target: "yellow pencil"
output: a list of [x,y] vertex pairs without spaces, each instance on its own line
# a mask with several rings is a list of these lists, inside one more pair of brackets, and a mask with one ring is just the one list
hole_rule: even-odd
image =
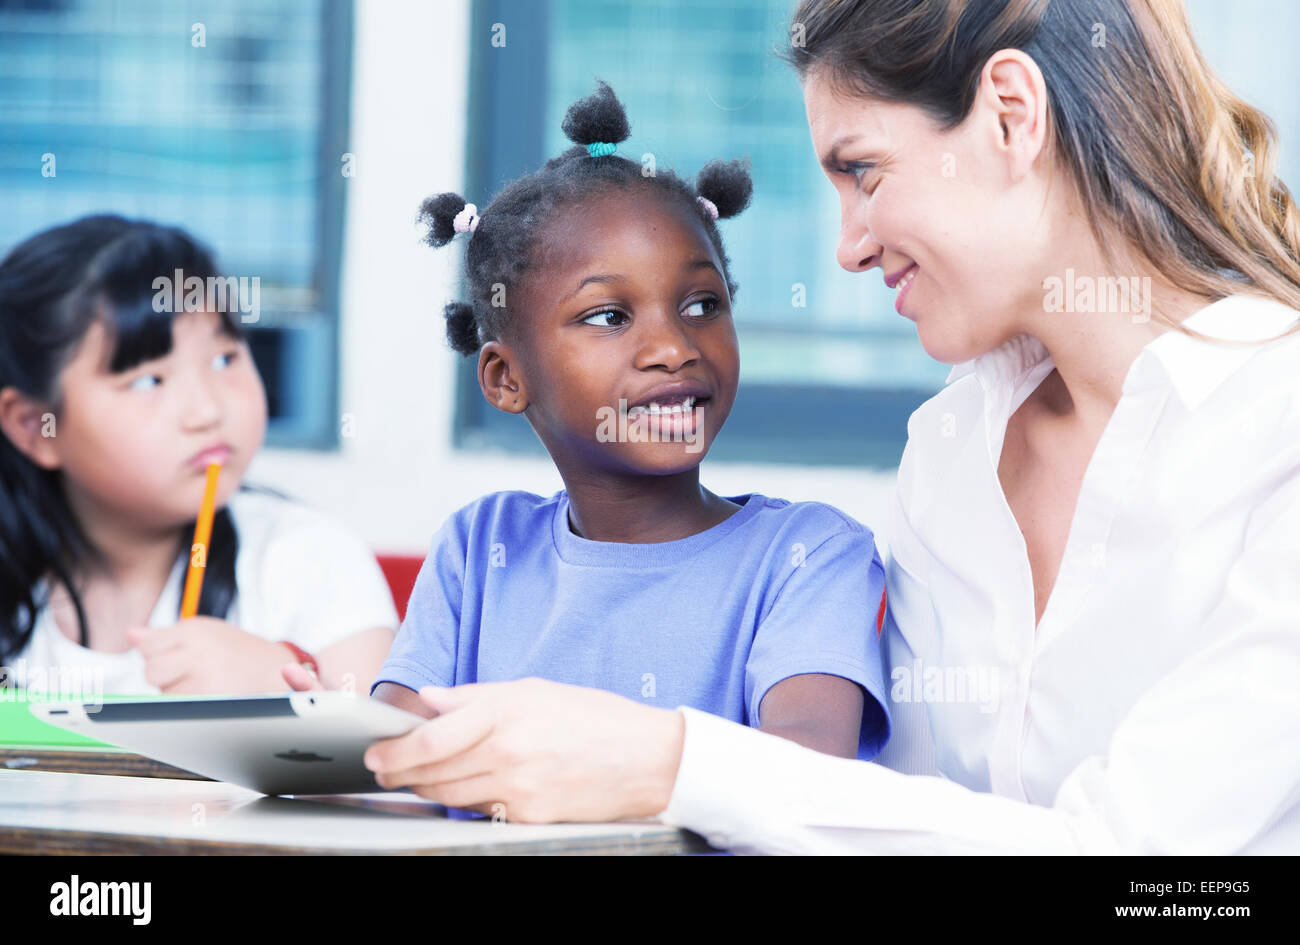
[[189,619],[197,614],[213,521],[218,481],[222,465],[218,462],[208,463],[205,491],[195,529],[190,558],[190,564],[182,598],[181,619]]

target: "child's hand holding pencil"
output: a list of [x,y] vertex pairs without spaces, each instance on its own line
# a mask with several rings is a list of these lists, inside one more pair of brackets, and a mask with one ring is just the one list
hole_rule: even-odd
[[209,463],[204,495],[197,518],[178,624],[172,627],[155,628],[143,627],[127,631],[128,640],[139,649],[146,662],[146,680],[168,694],[257,693],[281,692],[287,688],[280,671],[293,656],[284,645],[251,634],[224,620],[197,616],[216,506],[221,463]]

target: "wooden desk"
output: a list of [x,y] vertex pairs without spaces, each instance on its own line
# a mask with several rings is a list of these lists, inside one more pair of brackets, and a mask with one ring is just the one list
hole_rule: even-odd
[[222,782],[22,770],[0,770],[0,854],[168,854],[172,855],[377,854],[451,855],[456,854],[611,854],[666,855],[710,851],[703,839],[690,832],[648,821],[601,824],[530,825],[447,819],[441,807],[406,792],[302,798],[269,797]]
[[144,777],[157,777],[209,781],[206,777],[125,750],[115,749],[36,747],[2,747],[0,751],[0,770],[57,771],[61,772]]

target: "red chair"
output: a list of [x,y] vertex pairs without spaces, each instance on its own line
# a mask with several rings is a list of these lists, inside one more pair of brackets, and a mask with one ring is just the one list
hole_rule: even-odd
[[384,576],[388,583],[399,618],[404,618],[406,608],[419,571],[424,559],[418,556],[400,555],[386,555],[380,554],[376,556]]

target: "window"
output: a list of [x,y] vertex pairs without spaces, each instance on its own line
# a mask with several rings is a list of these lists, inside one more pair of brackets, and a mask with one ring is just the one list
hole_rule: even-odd
[[0,253],[40,230],[94,212],[113,212],[182,226],[213,249],[225,274],[260,279],[260,313],[249,340],[268,390],[270,444],[329,447],[336,444],[338,284],[351,52],[351,4],[332,0],[228,0],[220,4],[167,0],[104,3],[93,0],[0,0],[0,183],[5,212],[0,217]]

